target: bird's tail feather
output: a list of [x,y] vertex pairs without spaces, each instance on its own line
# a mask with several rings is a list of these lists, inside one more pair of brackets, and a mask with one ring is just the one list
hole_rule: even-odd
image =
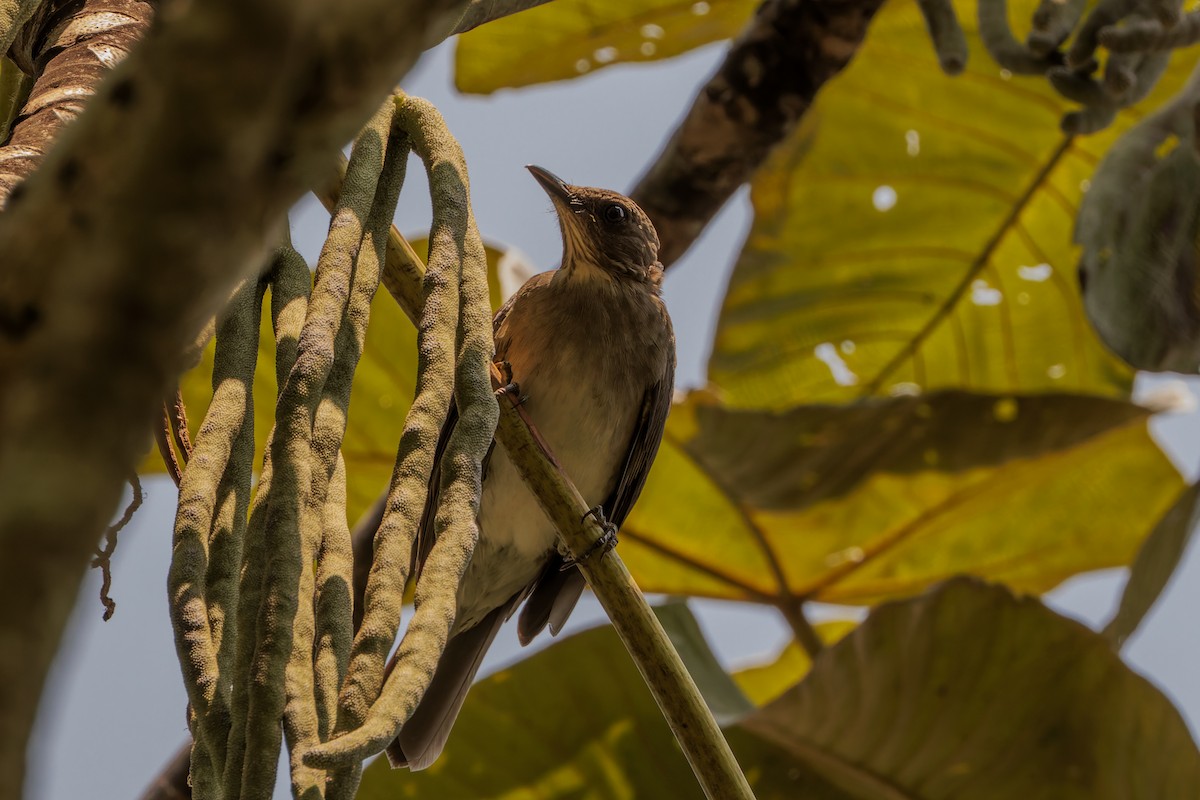
[[414,712],[385,752],[393,768],[406,767],[414,771],[424,769],[432,764],[441,753],[484,656],[502,625],[524,593],[519,593],[506,603],[491,612],[475,626],[452,637],[441,657],[430,685]]
[[562,557],[557,555],[550,559],[521,610],[518,623],[518,638],[523,646],[529,644],[548,624],[553,635],[557,635],[576,604],[587,583],[576,565],[564,570]]

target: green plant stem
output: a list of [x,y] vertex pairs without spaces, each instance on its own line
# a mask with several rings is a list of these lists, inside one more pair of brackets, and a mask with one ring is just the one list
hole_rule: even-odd
[[[641,673],[708,798],[718,800],[753,798],[754,794],[690,674],[616,551],[610,553],[581,562],[579,566]],[[512,397],[502,400],[497,438],[565,542],[571,554],[577,557],[588,551],[604,532],[588,511],[588,506]]]
[[802,603],[795,602],[789,599],[779,606],[780,610],[792,631],[796,639],[810,659],[815,659],[824,648],[824,644],[804,612]]

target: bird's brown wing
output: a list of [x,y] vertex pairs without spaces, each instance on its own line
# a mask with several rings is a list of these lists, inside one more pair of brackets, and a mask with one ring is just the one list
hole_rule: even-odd
[[[675,366],[674,344],[672,340],[666,365],[662,375],[645,393],[638,422],[631,438],[624,465],[614,489],[602,506],[608,521],[619,529],[632,509],[642,490],[660,445],[673,394]],[[521,611],[518,624],[518,635],[522,644],[527,644],[549,624],[552,635],[556,635],[565,623],[583,591],[586,581],[576,565],[565,565],[564,559],[556,553],[541,573]]]
[[[433,465],[427,489],[427,495],[413,553],[413,560],[411,572],[415,580],[420,574],[421,568],[427,558],[435,540],[435,530],[434,525],[440,492],[441,472],[441,462],[459,417],[456,404],[452,398],[436,447]],[[512,306],[514,294],[496,313],[493,320],[493,334],[496,339],[496,361],[504,360],[505,341],[498,334],[503,322]],[[494,440],[483,460],[481,467],[481,478],[486,478],[488,465],[495,444]]]
[[[388,748],[388,756],[394,766],[406,765],[418,770],[432,763],[440,753],[477,670],[498,629],[528,596],[520,616],[517,632],[523,645],[549,624],[552,634],[560,631],[586,584],[577,566],[562,570],[563,560],[556,552],[534,582],[496,609],[479,624],[452,637],[440,660],[429,689],[398,737]],[[609,520],[618,527],[624,522],[641,491],[661,440],[672,397],[675,366],[674,345],[672,340],[666,366],[661,377],[644,395],[641,412],[629,445],[623,469],[616,486],[604,505]],[[441,457],[457,419],[457,410],[452,404],[441,434],[416,548],[417,570],[434,542],[434,518],[437,505]],[[507,342],[502,332],[502,324],[511,306],[511,300],[495,315],[496,359],[504,360]]]
[[487,651],[505,620],[509,618],[522,594],[517,594],[504,604],[492,611],[474,627],[451,638],[442,654],[427,691],[397,736],[385,750],[392,768],[407,767],[414,771],[422,770],[434,762],[443,750],[454,722],[461,709],[468,691]]
[[624,522],[642,491],[661,442],[667,417],[671,406],[674,388],[675,357],[672,343],[667,365],[659,381],[650,387],[645,396],[638,425],[631,440],[625,465],[616,487],[604,505],[607,519],[619,528]]
[[431,473],[427,488],[427,494],[412,556],[412,565],[410,571],[414,581],[418,579],[423,565],[427,559],[435,541],[435,520],[440,491],[441,473],[441,462],[450,438],[458,420],[458,415],[456,403],[451,400],[446,419],[441,430],[435,451]]
[[[527,588],[490,613],[478,624],[451,637],[440,659],[429,687],[410,718],[405,723],[397,739],[390,744],[386,752],[393,767],[406,766],[414,770],[423,769],[433,762],[441,752],[484,656],[504,621],[508,619],[528,592]],[[436,540],[435,521],[440,491],[442,457],[459,418],[456,405],[452,400],[436,446],[434,461],[427,489],[427,495],[414,549],[412,574],[417,578]],[[494,336],[498,333],[512,303],[511,298],[497,313],[493,321]],[[504,359],[504,340],[497,335],[497,359]],[[491,453],[490,449],[481,466],[485,477]],[[396,654],[387,665],[388,673],[395,666]]]

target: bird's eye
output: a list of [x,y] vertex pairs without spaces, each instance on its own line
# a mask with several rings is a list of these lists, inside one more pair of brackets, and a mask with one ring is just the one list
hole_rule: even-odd
[[603,211],[603,217],[606,222],[613,224],[620,223],[626,220],[627,216],[627,211],[622,205],[613,203],[606,206]]

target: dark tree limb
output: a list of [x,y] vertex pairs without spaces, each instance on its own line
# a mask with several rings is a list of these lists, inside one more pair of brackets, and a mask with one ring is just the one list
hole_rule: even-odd
[[461,14],[461,1],[351,0],[335,4],[306,0],[195,0],[165,5],[164,16],[104,81],[0,216],[0,631],[0,797],[20,797],[24,774],[25,748],[44,680],[88,561],[120,498],[124,478],[146,448],[156,408],[185,365],[181,356],[238,282],[260,265],[289,206],[331,169],[338,153],[418,56],[430,30],[442,30]]
[[687,115],[631,195],[651,217],[662,240],[661,261],[668,267],[686,251],[737,188],[747,181],[772,148],[788,135],[811,106],[819,89],[850,62],[860,45],[870,22],[883,0],[765,0],[752,21],[733,44],[722,65],[697,96]]

